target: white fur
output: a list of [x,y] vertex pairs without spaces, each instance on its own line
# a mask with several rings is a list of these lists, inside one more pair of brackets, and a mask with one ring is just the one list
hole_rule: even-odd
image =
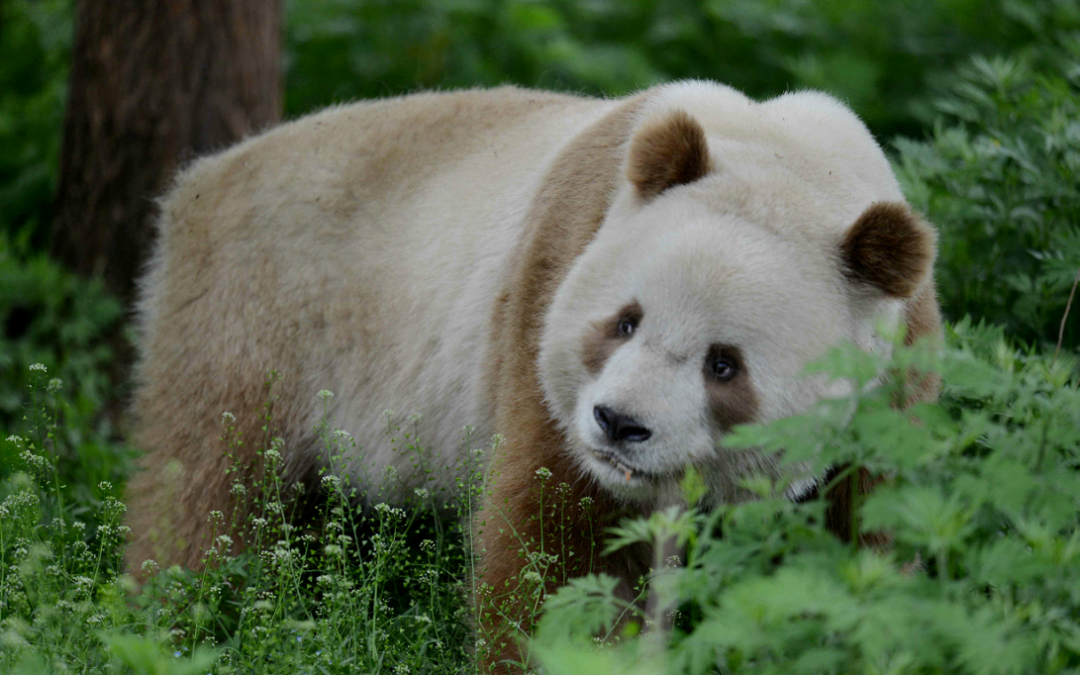
[[[710,344],[719,343],[740,347],[759,403],[761,422],[803,412],[822,397],[844,393],[845,384],[802,375],[805,365],[845,339],[869,350],[887,347],[875,339],[874,324],[883,318],[894,325],[900,318],[901,303],[854,293],[836,261],[839,238],[871,202],[903,200],[885,157],[863,125],[837,101],[817,93],[790,94],[759,105],[731,89],[694,82],[668,86],[643,115],[644,119],[678,108],[686,111],[705,128],[714,172],[699,182],[673,188],[643,206],[630,185],[625,185],[601,230],[558,291],[546,320],[540,358],[542,382],[549,405],[570,439],[580,465],[613,492],[629,500],[649,503],[676,492],[683,466],[694,463],[705,475],[713,502],[746,498],[737,483],[751,470],[775,471],[774,460],[747,452],[735,453],[717,448],[718,436],[708,419],[703,366]],[[597,377],[592,377],[581,363],[581,343],[590,327],[636,299],[644,308],[644,320],[633,337],[610,357]],[[669,477],[662,481],[632,478],[594,454],[610,448],[592,413],[601,404],[632,416],[652,431],[652,437],[625,450],[637,469]],[[795,498],[813,487],[812,476],[794,481],[788,495]]]
[[[423,129],[380,130],[379,121],[425,106],[451,105],[431,95],[335,108],[297,121],[194,165],[165,201],[161,241],[146,281],[141,316],[144,372],[178,341],[209,340],[221,365],[245,358],[273,368],[276,351],[261,352],[260,331],[288,331],[295,369],[282,374],[302,391],[299,406],[309,430],[323,414],[314,393],[332,389],[334,425],[350,433],[362,447],[348,455],[343,470],[374,482],[391,466],[401,479],[384,499],[400,498],[424,482],[397,434],[387,434],[383,410],[421,414],[419,444],[433,448],[436,486],[449,487],[463,448],[463,426],[473,425],[478,446],[495,430],[482,398],[493,302],[507,275],[525,214],[553,159],[574,136],[620,102],[505,91],[506,96],[536,96],[545,102],[524,115],[493,118],[490,126],[466,140],[425,138]],[[701,363],[709,343],[726,342],[743,348],[765,420],[802,411],[828,391],[823,381],[800,377],[805,364],[842,339],[873,349],[873,323],[884,313],[896,322],[900,306],[854,299],[837,266],[835,247],[844,231],[871,202],[903,199],[886,159],[866,129],[842,104],[822,94],[804,91],[757,104],[729,87],[706,82],[682,82],[657,89],[640,120],[674,109],[686,110],[706,131],[714,172],[642,205],[628,182],[620,190],[602,228],[560,288],[545,321],[539,370],[546,398],[585,470],[629,499],[656,500],[674,488],[631,484],[588,452],[600,440],[591,407],[601,401],[633,411],[657,433],[640,448],[641,462],[666,472],[691,461],[703,465],[715,500],[737,498],[737,475],[764,459],[718,454],[705,415]],[[592,378],[580,363],[580,342],[586,327],[635,298],[646,308],[642,330]],[[401,148],[401,180],[374,192],[342,181],[374,144]],[[206,317],[183,293],[199,284],[226,298]],[[196,229],[192,214],[199,196],[218,199],[210,226]],[[249,169],[244,191],[223,187]],[[432,140],[447,140],[449,150],[428,147]]]

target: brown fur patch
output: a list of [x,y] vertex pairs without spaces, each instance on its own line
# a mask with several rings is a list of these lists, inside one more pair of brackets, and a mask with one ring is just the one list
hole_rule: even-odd
[[870,285],[893,297],[904,298],[912,296],[928,276],[935,257],[935,231],[901,203],[880,202],[870,206],[847,232],[841,244],[841,253],[845,274],[854,281]]
[[759,405],[749,374],[745,370],[744,361],[738,348],[723,346],[722,353],[726,356],[734,359],[739,369],[734,378],[727,382],[718,381],[711,374],[706,366],[705,378],[707,398],[714,421],[720,430],[727,431],[736,425],[752,422],[756,419]]
[[[928,339],[940,344],[943,334],[942,319],[934,283],[925,286],[918,295],[907,302],[905,310],[905,319],[907,330],[905,337],[905,345],[910,346],[920,339]],[[936,401],[939,395],[941,386],[941,376],[936,373],[923,373],[913,372],[908,374],[905,386],[905,407],[921,402]]]
[[[557,554],[561,571],[556,580],[602,571],[622,579],[624,594],[630,599],[630,585],[649,569],[649,556],[639,551],[623,551],[600,558],[599,533],[627,512],[592,481],[580,480],[580,472],[565,449],[566,441],[544,404],[537,366],[540,337],[548,307],[570,267],[598,231],[622,178],[620,172],[638,112],[647,98],[641,95],[631,98],[576,137],[553,164],[530,208],[520,243],[512,256],[511,273],[492,317],[492,356],[488,376],[489,394],[495,413],[495,428],[506,437],[492,461],[490,492],[474,524],[479,548],[478,582],[491,586],[492,594],[483,598],[478,628],[493,649],[487,661],[489,666],[505,659],[519,660],[518,637],[504,632],[514,619],[526,630],[530,603],[512,601],[510,596],[517,592],[527,563],[523,542],[535,549],[545,540],[546,552]],[[536,471],[543,466],[552,473],[546,484],[552,488],[564,483],[569,487],[565,522],[559,526],[537,513]],[[543,539],[542,527],[560,526],[559,537]],[[483,608],[490,604],[501,605],[499,614]],[[592,503],[587,511],[579,506],[587,496]],[[499,667],[496,672],[510,672],[509,667]]]
[[596,322],[583,341],[582,350],[582,361],[589,373],[595,375],[601,371],[608,358],[623,344],[630,338],[619,333],[620,322],[625,318],[630,318],[636,326],[641,320],[644,314],[639,303],[633,302],[606,320]]
[[[905,311],[906,327],[905,344],[909,346],[921,339],[940,341],[943,335],[942,320],[934,284],[932,278],[914,298],[907,301]],[[852,480],[846,479],[837,484],[827,495],[826,524],[829,530],[845,541],[850,541],[851,537]],[[893,401],[895,406],[909,407],[918,403],[937,400],[940,392],[941,380],[939,374],[911,372],[906,375],[904,400]],[[872,474],[864,469],[860,469],[857,479],[860,499],[864,499],[884,478]],[[862,532],[860,539],[861,545],[879,548],[886,548],[892,540],[888,534],[880,531]],[[839,473],[844,467],[839,467],[832,475]]]
[[709,156],[705,133],[700,124],[684,111],[676,110],[660,118],[646,123],[635,136],[631,144],[627,168],[627,177],[643,199],[650,200],[673,186],[691,183],[705,176],[709,169]]

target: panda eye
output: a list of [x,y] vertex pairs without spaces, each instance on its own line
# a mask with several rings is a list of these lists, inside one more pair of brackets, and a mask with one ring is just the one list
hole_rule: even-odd
[[709,374],[719,382],[728,382],[735,378],[739,371],[738,359],[730,352],[730,349],[722,349],[714,347],[710,352],[706,361],[706,368]]
[[624,340],[629,338],[635,333],[643,318],[644,314],[642,307],[637,301],[633,301],[620,309],[611,319],[618,318],[614,322],[610,319],[605,324],[605,332],[609,337]]
[[719,381],[726,382],[734,378],[737,372],[737,368],[735,364],[731,359],[721,358],[713,362],[712,369],[713,374]]

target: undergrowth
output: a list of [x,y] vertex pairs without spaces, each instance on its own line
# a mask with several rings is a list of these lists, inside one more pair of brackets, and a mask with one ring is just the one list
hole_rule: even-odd
[[[101,482],[87,518],[78,516],[79,505],[68,503],[58,467],[59,421],[64,404],[42,364],[34,364],[27,412],[30,434],[9,436],[5,441],[19,450],[24,470],[6,480],[0,494],[0,672],[148,672],[175,673],[234,672],[437,673],[470,672],[468,606],[466,600],[468,539],[461,530],[479,486],[482,450],[470,451],[458,468],[456,498],[440,508],[427,488],[416,488],[409,503],[393,506],[380,501],[365,510],[356,505],[378,499],[378,494],[363,495],[340,466],[346,452],[359,452],[348,433],[332,429],[326,417],[316,429],[323,443],[325,470],[319,485],[318,514],[304,526],[298,525],[296,489],[283,481],[281,438],[268,433],[255,466],[231,466],[236,507],[229,513],[207,512],[213,534],[205,543],[201,570],[162,569],[155,560],[131,561],[142,583],[125,573],[123,507],[112,484]],[[388,429],[403,451],[423,462],[423,451],[413,433],[401,430],[388,413]],[[232,454],[240,442],[232,413],[224,412],[221,419],[223,452]],[[266,402],[265,429],[273,431],[272,396]],[[333,394],[320,392],[324,403]]]
[[[845,480],[860,467],[888,478],[851,515],[858,529],[889,531],[893,544],[883,551],[845,544],[824,528],[824,499],[795,503],[781,498],[785,485],[752,476],[745,483],[760,499],[704,511],[694,507],[702,492],[691,471],[685,483],[687,507],[625,522],[607,534],[606,550],[675,538],[681,546],[641,588],[646,602],[630,605],[615,595],[615,580],[601,576],[578,578],[548,597],[540,580],[559,574],[557,563],[526,567],[523,588],[535,593],[537,630],[530,645],[531,665],[552,673],[951,673],[1002,674],[1080,672],[1080,396],[1075,359],[1018,349],[997,330],[963,321],[949,329],[949,345],[940,359],[924,348],[899,348],[889,361],[847,347],[832,352],[815,367],[857,385],[849,398],[827,401],[808,414],[763,426],[744,426],[725,440],[729,452],[749,447],[783,450],[786,460],[824,476],[827,467],[848,467],[832,480]],[[200,570],[162,569],[153,561],[141,561],[141,586],[125,571],[123,503],[114,485],[101,481],[90,503],[73,500],[57,466],[64,401],[42,365],[35,365],[26,414],[29,432],[5,439],[20,452],[22,468],[0,486],[0,672],[310,673],[476,673],[470,604],[472,555],[466,532],[470,510],[483,489],[483,449],[467,452],[448,513],[424,487],[414,490],[412,503],[392,506],[362,494],[335,466],[356,443],[324,418],[318,428],[327,458],[318,517],[298,526],[281,473],[281,440],[269,432],[257,467],[237,467],[234,491],[258,508],[206,514],[215,527]],[[942,401],[897,411],[891,404],[904,396],[905,379],[886,376],[915,368],[942,373],[947,384]],[[421,462],[425,451],[413,433],[389,422],[388,432]],[[222,415],[223,451],[235,442],[232,415]],[[538,488],[557,506],[559,490],[537,475]],[[556,507],[551,508],[551,537],[557,536]],[[545,549],[525,552],[543,564]]]

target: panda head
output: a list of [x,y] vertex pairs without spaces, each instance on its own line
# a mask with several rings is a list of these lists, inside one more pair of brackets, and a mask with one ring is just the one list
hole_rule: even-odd
[[[933,230],[904,206],[888,165],[860,122],[856,128],[872,146],[869,162],[849,167],[850,155],[820,158],[804,140],[763,142],[730,132],[716,139],[688,112],[670,109],[642,123],[627,147],[624,184],[597,235],[561,283],[545,319],[539,362],[541,383],[549,409],[566,436],[571,455],[584,474],[626,502],[656,504],[677,498],[686,466],[693,465],[706,480],[710,502],[744,498],[738,484],[748,473],[776,471],[776,459],[755,452],[723,450],[718,441],[736,424],[773,420],[805,411],[823,397],[845,393],[844,384],[803,374],[808,363],[845,340],[871,351],[889,348],[874,331],[883,321],[896,325],[902,318],[904,302],[930,282],[935,240]],[[863,175],[870,171],[887,173],[883,190]]]

